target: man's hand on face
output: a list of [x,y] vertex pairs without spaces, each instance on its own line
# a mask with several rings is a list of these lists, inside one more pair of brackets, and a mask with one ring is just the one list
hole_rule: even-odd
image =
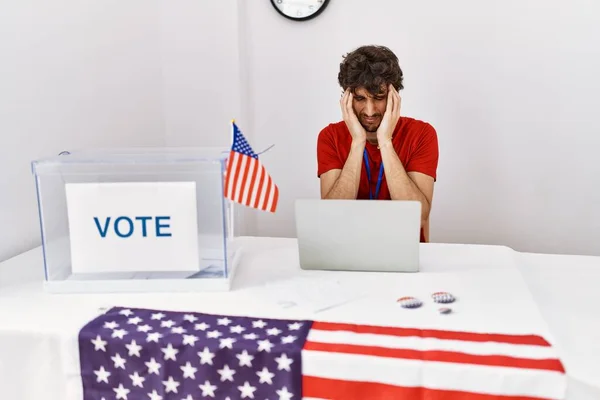
[[391,142],[392,135],[400,117],[401,98],[391,83],[388,88],[388,95],[386,109],[380,125],[377,130],[377,138],[379,146],[386,144]]
[[352,137],[353,142],[364,144],[366,141],[366,132],[355,113],[353,107],[353,95],[350,89],[346,89],[340,101],[343,118],[349,130]]

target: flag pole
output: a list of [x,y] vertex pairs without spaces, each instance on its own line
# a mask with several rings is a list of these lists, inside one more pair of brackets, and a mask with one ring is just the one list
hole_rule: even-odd
[[[228,236],[231,241],[234,237],[234,229],[235,223],[234,225],[235,203],[229,199],[229,216],[228,218],[229,222],[228,231]],[[228,162],[229,164],[231,154],[231,150],[233,146],[235,135],[235,130],[234,128],[235,120],[233,117],[230,122],[230,135],[231,135],[229,156],[228,157]]]

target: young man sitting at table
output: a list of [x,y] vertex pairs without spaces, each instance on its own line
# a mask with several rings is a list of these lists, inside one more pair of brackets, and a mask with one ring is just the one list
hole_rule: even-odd
[[400,115],[401,101],[399,90],[403,89],[403,74],[395,54],[385,46],[362,46],[346,55],[340,65],[338,81],[344,91],[340,101],[343,120],[326,126],[319,134],[317,144],[318,173],[322,199],[419,200],[422,206],[421,225],[421,242],[429,242],[429,220],[438,163],[438,144],[436,130],[428,123]]

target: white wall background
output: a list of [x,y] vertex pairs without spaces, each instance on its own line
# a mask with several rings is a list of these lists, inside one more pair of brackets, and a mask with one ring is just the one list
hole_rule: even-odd
[[342,54],[364,43],[386,44],[398,54],[405,74],[403,114],[431,122],[437,128],[440,146],[440,164],[432,214],[432,241],[503,244],[524,251],[600,254],[600,189],[596,184],[600,169],[596,156],[600,143],[600,123],[597,118],[600,60],[600,27],[594,17],[600,9],[592,0],[533,0],[484,3],[473,0],[418,2],[375,0],[334,0],[318,19],[299,24],[283,19],[267,1],[225,0],[210,3],[199,0],[58,1],[50,5],[38,0],[3,2],[0,24],[0,260],[40,243],[30,160],[70,148],[93,146],[153,145],[228,145],[230,119],[235,117],[257,151],[275,143],[275,147],[261,157],[281,189],[280,207],[275,216],[248,210],[245,234],[294,237],[293,202],[298,197],[318,197],[315,148],[318,131],[329,122],[339,120],[337,73]]
[[160,1],[160,50],[163,79],[163,93],[166,142],[172,146],[229,146],[231,142],[230,129],[230,121],[234,118],[242,123],[241,108],[242,99],[240,93],[241,88],[240,53],[238,34],[238,17],[237,0],[220,0],[216,2],[210,2],[199,0],[187,0],[169,1]]
[[161,145],[165,142],[161,79],[158,2],[148,0],[104,1],[58,0],[50,2],[39,0],[0,1],[0,261],[40,244],[39,227],[34,183],[29,163],[36,158],[56,154],[63,150],[97,146]]

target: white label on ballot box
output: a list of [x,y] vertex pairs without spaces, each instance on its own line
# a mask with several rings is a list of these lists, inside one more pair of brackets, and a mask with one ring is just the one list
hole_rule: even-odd
[[184,271],[199,271],[199,261],[196,197],[196,182],[135,182],[133,183],[84,183],[66,184],[66,194],[70,235],[72,273]]

